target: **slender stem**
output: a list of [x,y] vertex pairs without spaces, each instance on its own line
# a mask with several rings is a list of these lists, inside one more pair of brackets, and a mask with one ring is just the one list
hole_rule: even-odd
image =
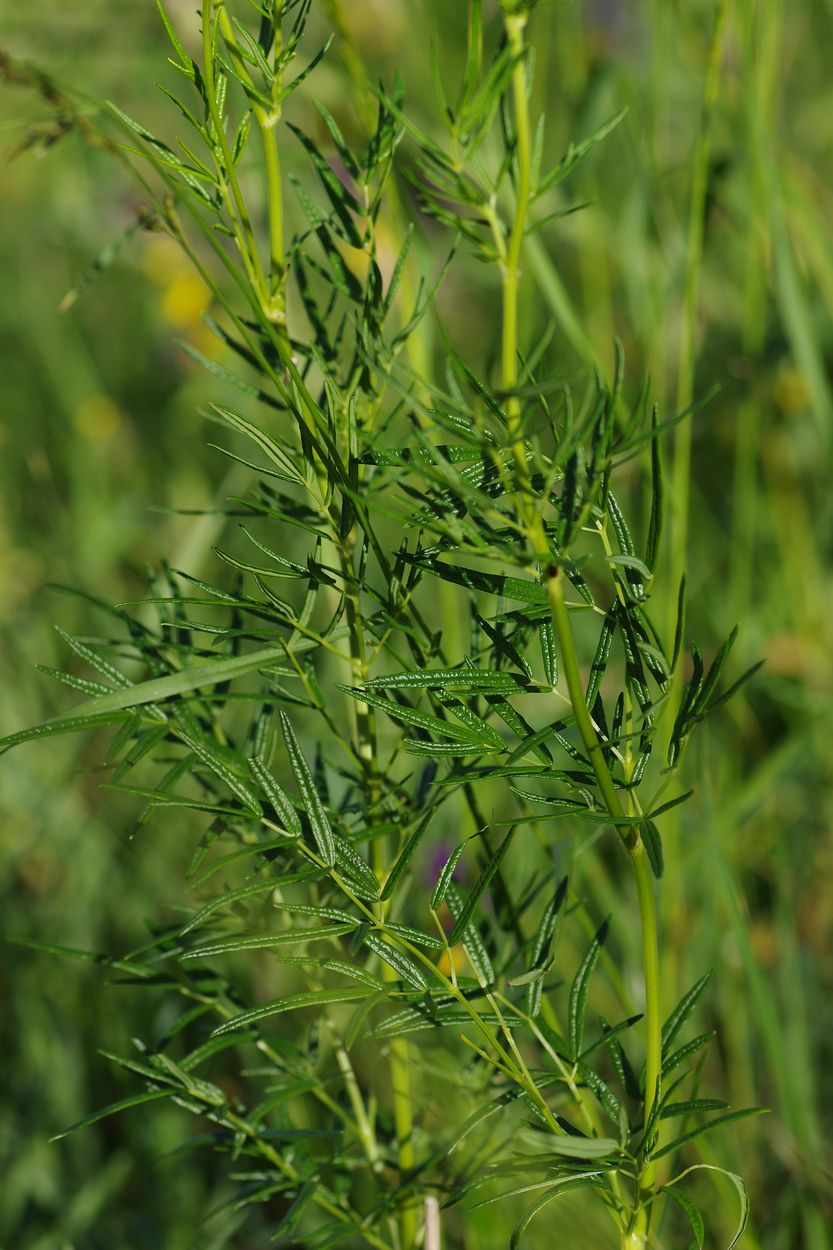
[[[642,841],[630,854],[635,876],[639,902],[645,988],[646,1045],[645,1110],[646,1123],[651,1116],[657,1098],[661,1073],[661,1034],[662,1022],[660,998],[660,978],[657,921],[653,876]],[[649,1162],[643,1171],[642,1178],[646,1189],[654,1182],[655,1166]]]
[[520,260],[530,203],[532,154],[527,92],[524,34],[527,18],[524,13],[505,16],[505,26],[508,43],[516,60],[511,83],[515,121],[517,178],[515,211],[507,245],[502,260],[503,317],[502,326],[502,376],[504,389],[507,393],[506,404],[509,434],[521,498],[521,511],[528,526],[535,507],[530,495],[528,466],[522,438],[520,400],[514,392],[518,377],[518,313],[520,278]]
[[219,20],[230,25],[225,8],[225,0],[203,0],[202,29],[205,90],[209,114],[222,160],[216,160],[218,173],[240,251],[248,274],[261,301],[266,293],[266,283],[247,206],[240,187],[225,129],[224,120],[217,103],[217,85],[215,73],[214,10],[218,12]]
[[[586,705],[573,636],[563,592],[563,573],[558,569],[546,582],[553,621],[559,641],[563,668],[578,729],[608,812],[629,855],[635,876],[640,915],[645,1002],[646,1070],[645,1095],[645,1121],[651,1117],[655,1104],[661,1070],[661,1036],[662,1022],[656,905],[652,875],[645,848],[635,824],[628,823]],[[654,1166],[649,1163],[641,1174],[643,1191],[653,1184]]]
[[[408,1043],[403,1037],[394,1037],[390,1043],[391,1094],[400,1182],[403,1186],[408,1173],[415,1167],[416,1159],[413,1138],[413,1120]],[[353,679],[358,686],[365,685],[370,675],[358,584],[353,565],[352,549],[355,541],[355,528],[339,541],[339,556],[345,588]],[[368,811],[374,813],[378,811],[381,789],[378,762],[375,710],[360,700],[352,700],[355,709],[358,756],[366,772]],[[407,1198],[399,1214],[400,1250],[415,1250],[418,1233],[418,1210],[414,1200]],[[377,838],[372,841],[371,848],[375,873],[381,884],[386,872],[384,841]],[[396,971],[383,963],[382,974],[385,981],[396,981]],[[379,923],[384,925],[385,903],[379,902],[376,908]]]
[[378,1173],[383,1170],[383,1163],[380,1154],[374,1126],[367,1109],[351,1060],[343,1041],[336,1031],[335,1027],[331,1025],[336,1058],[354,1115],[357,1132],[369,1164],[374,1172]]
[[[728,0],[718,0],[710,46],[703,97],[700,129],[695,149],[689,215],[682,338],[676,397],[677,412],[683,411],[691,405],[693,397],[696,355],[696,334],[702,264],[711,134],[711,118],[717,98],[723,44],[728,14]],[[671,589],[666,625],[667,638],[673,637],[676,608],[676,592],[685,568],[688,537],[692,438],[692,421],[686,420],[677,427],[672,464],[670,566],[668,584]],[[676,714],[681,678],[681,669],[677,669],[679,676],[674,678],[666,714],[671,724]]]
[[[524,53],[525,15],[505,15],[507,39],[517,60],[511,81],[515,119],[517,175],[515,215],[503,257],[503,309],[502,364],[508,427],[519,492],[519,510],[532,550],[543,566],[543,579],[560,648],[563,667],[578,731],[589,759],[606,808],[628,854],[634,870],[639,905],[645,994],[646,1068],[645,1119],[651,1118],[659,1085],[661,1054],[661,1017],[656,909],[650,866],[636,824],[628,822],[587,707],[569,615],[564,596],[564,571],[555,565],[546,531],[532,494],[527,455],[523,440],[520,400],[513,392],[517,384],[519,263],[530,203],[531,149]],[[644,1199],[655,1181],[652,1164],[644,1168],[635,1199],[636,1218],[647,1226],[647,1216],[643,1212]]]
[[[518,307],[521,250],[526,229],[531,190],[531,140],[527,96],[524,32],[527,20],[526,15],[516,14],[506,17],[506,34],[511,51],[516,59],[511,86],[515,118],[517,179],[515,212],[506,252],[503,280],[504,294],[504,309],[502,343],[502,360],[504,383],[509,388],[517,379]],[[520,405],[516,396],[510,396],[508,403],[509,419],[520,417]]]
[[269,233],[270,243],[270,316],[275,322],[284,323],[286,319],[285,298],[285,267],[284,244],[283,203],[280,158],[276,129],[277,117],[266,125],[260,126],[264,152],[268,194]]
[[[303,1179],[301,1173],[273,1147],[241,1116],[229,1110],[226,1114],[225,1118],[229,1125],[239,1133],[247,1137],[257,1151],[292,1182],[300,1185]],[[322,1192],[320,1186],[313,1191],[312,1200],[319,1208],[341,1222],[355,1225],[363,1239],[377,1250],[392,1250],[390,1245],[362,1223],[361,1218],[358,1214],[329,1200]]]
[[546,588],[554,625],[561,645],[562,663],[577,727],[607,809],[626,848],[633,852],[639,841],[635,826],[625,821],[625,813],[603,754],[602,748],[587,708],[569,616],[564,596],[564,574],[559,568],[546,577]]
[[277,68],[282,42],[281,26],[282,2],[277,5],[274,19],[275,49],[273,58],[275,73],[271,89],[272,109],[267,111],[254,95],[255,87],[249,69],[243,56],[223,0],[218,0],[219,8],[218,18],[223,37],[241,81],[251,90],[250,103],[263,145],[266,179],[270,258],[269,297],[263,311],[274,325],[284,326],[286,319],[285,294],[286,263],[285,258],[283,194],[280,155],[277,130],[282,108],[278,102],[283,79]]
[[[410,1064],[407,1042],[402,1037],[391,1039],[390,1055],[392,1098],[400,1184],[404,1187],[407,1182],[407,1174],[415,1167],[416,1159],[413,1137],[413,1120],[410,1078]],[[418,1230],[418,1213],[414,1198],[409,1198],[400,1213],[400,1235],[403,1250],[412,1250],[416,1245]],[[383,973],[386,979],[396,980],[396,974],[391,969]]]

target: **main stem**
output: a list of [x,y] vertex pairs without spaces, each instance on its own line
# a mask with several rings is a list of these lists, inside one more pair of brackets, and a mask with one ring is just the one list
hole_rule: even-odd
[[[410,1064],[407,1041],[400,1036],[390,1040],[391,1094],[400,1182],[404,1183],[416,1160],[413,1139],[413,1121],[410,1079]],[[363,686],[370,677],[358,589],[352,562],[350,536],[342,542],[340,555],[345,587],[352,667],[355,684]],[[366,771],[369,806],[371,813],[378,810],[380,791],[375,713],[370,706],[356,699],[355,708],[358,753]],[[398,1219],[401,1250],[415,1250],[418,1230],[418,1214],[414,1201],[406,1201],[400,1210]],[[384,843],[378,838],[372,842],[373,867],[380,884],[384,879],[386,869]],[[381,976],[388,981],[396,981],[396,971],[383,963]],[[379,920],[383,920],[385,904],[378,903]]]
[[[645,997],[646,1069],[645,1092],[645,1123],[650,1120],[658,1097],[661,1069],[661,1012],[656,904],[650,864],[637,827],[628,822],[585,701],[584,691],[572,629],[565,600],[563,570],[554,564],[547,534],[532,493],[528,462],[523,439],[521,404],[516,393],[518,377],[518,315],[521,250],[526,229],[531,195],[531,147],[524,37],[527,15],[505,14],[506,37],[516,60],[511,83],[516,131],[516,206],[508,242],[501,258],[503,276],[502,368],[509,436],[519,492],[519,511],[533,552],[542,565],[542,573],[577,727],[609,816],[629,856],[634,871],[639,906]],[[623,1247],[634,1250],[647,1243],[648,1214],[645,1203],[655,1184],[655,1167],[648,1161],[640,1175],[632,1213],[622,1229]]]

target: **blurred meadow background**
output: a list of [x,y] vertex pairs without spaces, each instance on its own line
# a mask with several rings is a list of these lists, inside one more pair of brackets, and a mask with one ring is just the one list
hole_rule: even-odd
[[[709,649],[737,622],[736,672],[763,658],[760,675],[702,731],[687,766],[698,792],[673,831],[664,919],[670,996],[710,966],[718,970],[703,1014],[720,1039],[716,1086],[733,1105],[766,1104],[773,1114],[703,1147],[703,1157],[745,1174],[753,1201],[746,1250],[823,1250],[831,1244],[833,1171],[826,1131],[833,1102],[833,837],[833,603],[831,455],[833,435],[833,4],[828,0],[580,0],[542,5],[534,20],[537,109],[547,112],[547,152],[558,153],[624,107],[627,116],[569,183],[564,204],[585,205],[530,240],[522,299],[552,323],[564,374],[612,369],[614,337],[623,342],[631,391],[648,375],[664,417],[718,388],[690,425],[689,632]],[[34,668],[67,660],[56,628],[89,633],[89,604],[50,587],[56,583],[119,602],[145,593],[145,568],[164,559],[197,575],[216,569],[217,518],[172,513],[204,509],[233,492],[199,407],[224,391],[176,343],[217,350],[202,322],[208,295],[166,238],[139,231],[65,313],[58,307],[105,245],[128,229],[142,200],[118,164],[71,137],[4,162],[0,179],[0,689],[0,736],[54,714],[74,697]],[[222,1207],[229,1183],[206,1155],[170,1157],[188,1130],[186,1116],[169,1105],[109,1120],[53,1146],[47,1138],[94,1108],[124,1096],[130,1084],[97,1050],[122,1049],[148,1026],[148,1001],[92,965],[7,945],[3,958],[0,1246],[5,1250],[174,1250],[266,1247],[269,1233]],[[72,736],[4,758],[0,777],[3,933],[98,952],[138,947],[152,922],[176,909],[197,825],[186,816],[154,821],[131,840],[135,803],[101,790],[94,742]],[[152,0],[0,3],[0,37],[6,49],[114,101],[162,135],[175,134],[176,116],[154,84],[166,76],[165,36]],[[363,106],[353,78],[361,63],[386,81],[403,72],[407,110],[429,131],[437,125],[429,47],[454,83],[463,49],[465,5],[437,0],[351,0],[342,7],[320,0],[315,28],[339,31],[313,87],[349,135],[360,135]],[[496,349],[495,279],[465,260],[440,292],[439,311],[451,337],[486,362]],[[0,87],[0,141],[7,154],[48,117],[37,99]],[[509,1239],[498,1208],[472,1227],[465,1250],[499,1250]],[[595,913],[605,915],[614,884],[602,861],[580,883]],[[192,0],[169,0],[186,42],[199,29]],[[421,262],[431,269],[447,243],[423,222]],[[592,1223],[582,1225],[582,1250],[609,1244]],[[528,1245],[552,1245],[544,1219]],[[440,354],[430,336],[421,345],[430,366]],[[305,125],[316,126],[307,102],[299,102]],[[616,940],[635,966],[625,930]]]

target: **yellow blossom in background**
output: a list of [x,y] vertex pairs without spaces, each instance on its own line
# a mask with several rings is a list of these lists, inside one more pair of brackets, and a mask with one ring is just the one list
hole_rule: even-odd
[[178,329],[184,329],[198,322],[211,303],[211,292],[198,276],[186,272],[175,275],[164,292],[161,304],[162,317],[171,326]]
[[463,944],[459,944],[452,948],[448,948],[442,951],[437,961],[437,967],[444,976],[452,976],[452,959],[453,961],[453,971],[458,974],[468,965],[468,957]]
[[811,397],[808,383],[803,373],[788,361],[781,361],[773,388],[773,397],[778,408],[787,418],[802,415],[810,405]]
[[122,421],[122,414],[116,403],[108,395],[97,393],[86,397],[78,406],[73,415],[73,422],[78,431],[87,439],[98,442],[106,441],[113,437]]
[[167,285],[173,274],[188,269],[178,244],[166,234],[152,234],[147,236],[142,252],[141,267],[146,276],[159,286]]
[[153,235],[149,239],[143,251],[142,268],[146,275],[161,288],[161,317],[171,327],[180,331],[199,324],[202,316],[209,308],[212,297],[209,289],[199,276],[195,274],[177,243],[166,235]]

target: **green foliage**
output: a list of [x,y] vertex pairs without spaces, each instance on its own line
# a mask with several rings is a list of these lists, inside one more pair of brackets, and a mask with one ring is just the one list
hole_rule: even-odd
[[[105,957],[140,992],[163,993],[175,1020],[160,1038],[115,1061],[135,1078],[138,1092],[83,1119],[75,1128],[144,1102],[169,1099],[201,1122],[201,1144],[227,1156],[239,1211],[282,1197],[274,1238],[411,1250],[419,1243],[421,1204],[433,1193],[451,1210],[487,1185],[511,1183],[479,1204],[524,1200],[509,1244],[519,1246],[537,1213],[571,1192],[597,1200],[622,1247],[648,1246],[668,1195],[704,1245],[705,1222],[679,1175],[667,1181],[656,1165],[711,1130],[754,1114],[699,1095],[707,1034],[679,1039],[709,981],[703,976],[662,1026],[655,882],[663,876],[662,822],[689,793],[668,797],[695,728],[756,670],[721,686],[734,631],[707,667],[696,645],[684,678],[682,593],[663,587],[664,437],[686,413],[659,420],[645,389],[628,409],[621,349],[613,378],[571,379],[558,367],[548,339],[520,313],[521,255],[527,240],[566,212],[557,190],[623,118],[619,111],[547,168],[543,126],[530,117],[533,66],[525,32],[533,5],[507,3],[490,27],[472,0],[462,84],[452,106],[435,58],[441,139],[412,119],[400,81],[375,93],[375,125],[363,144],[350,142],[322,102],[317,134],[283,116],[330,46],[306,43],[310,3],[288,0],[233,12],[225,3],[204,5],[201,60],[192,57],[166,13],[162,17],[190,97],[174,99],[188,134],[172,147],[112,103],[100,108],[18,67],[85,139],[126,161],[150,201],[145,221],[177,242],[212,292],[219,313],[206,324],[238,365],[208,368],[245,397],[243,412],[217,402],[209,414],[233,439],[227,455],[252,471],[247,489],[227,505],[246,542],[216,555],[232,572],[220,586],[165,567],[142,603],[111,612],[100,636],[66,640],[76,657],[106,681],[68,675],[86,699],[68,712],[0,741],[5,750],[31,739],[117,724],[106,758],[114,789],[146,800],[142,821],[178,806],[199,812],[203,830],[188,876],[195,891],[215,875],[221,884],[131,955]],[[562,873],[554,820],[568,823],[575,857],[602,855],[598,836],[607,838],[617,894],[639,897],[643,1011],[635,1012],[619,968],[625,943],[614,914],[569,966],[561,934],[580,919],[583,903]],[[470,253],[500,278],[501,365],[492,371],[442,331],[443,370],[421,374],[414,351],[451,267]],[[431,283],[413,271],[413,224],[398,223],[397,168],[416,186],[420,211],[450,233]],[[421,1123],[416,1086],[445,1062],[471,1097],[465,1132]],[[646,460],[645,502],[628,500],[628,464]],[[440,822],[475,830],[451,850],[434,836]],[[462,625],[446,640],[435,607],[442,600]],[[386,267],[379,238],[399,224],[394,263]],[[619,1019],[612,1027],[590,1005],[596,1000]],[[445,861],[438,872],[426,862],[432,844]],[[289,182],[299,205],[295,217],[283,197]],[[673,602],[673,630],[659,621]]]

